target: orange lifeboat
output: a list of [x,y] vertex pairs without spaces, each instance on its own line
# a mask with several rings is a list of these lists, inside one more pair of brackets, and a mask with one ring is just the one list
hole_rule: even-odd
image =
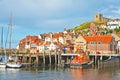
[[91,61],[88,54],[86,53],[81,53],[79,54],[73,58],[73,59],[70,64],[70,66],[74,67],[77,66],[81,66],[88,65],[94,62],[91,62]]

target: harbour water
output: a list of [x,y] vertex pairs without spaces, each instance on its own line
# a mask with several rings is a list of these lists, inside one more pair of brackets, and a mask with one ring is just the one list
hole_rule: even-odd
[[11,68],[4,69],[0,69],[0,80],[120,80],[120,67],[119,62],[112,63],[106,62],[108,63],[105,63],[96,67],[92,66],[87,68],[79,69],[62,68],[58,67],[26,67],[18,69],[9,69]]

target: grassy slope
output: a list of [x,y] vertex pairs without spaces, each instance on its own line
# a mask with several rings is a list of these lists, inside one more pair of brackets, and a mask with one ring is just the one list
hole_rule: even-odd
[[[74,29],[77,33],[78,30],[82,30],[88,28],[89,28],[90,24],[91,23],[93,23],[91,22],[84,22],[86,23],[82,23],[81,25],[75,27]],[[93,22],[94,23],[98,25],[105,23],[105,22],[104,22],[97,21]]]

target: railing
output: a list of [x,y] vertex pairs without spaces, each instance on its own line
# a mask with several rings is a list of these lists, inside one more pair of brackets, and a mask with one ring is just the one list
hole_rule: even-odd
[[117,56],[115,57],[120,56],[120,54],[88,54],[91,56],[96,56],[94,55],[101,56]]

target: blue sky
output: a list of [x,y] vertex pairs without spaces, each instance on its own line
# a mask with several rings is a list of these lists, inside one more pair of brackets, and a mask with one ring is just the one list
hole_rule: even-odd
[[[20,39],[24,38],[28,35],[37,35],[43,33],[51,32],[55,33],[56,32],[60,32],[64,30],[64,28],[72,28],[84,22],[88,21],[92,21],[95,14],[100,13],[102,13],[105,17],[112,18],[120,18],[120,4],[119,6],[120,0],[0,0],[0,35],[1,33],[1,27],[4,27],[4,33],[8,32],[7,31],[7,27],[9,26],[10,17],[10,13],[12,13],[13,17],[12,18],[13,31],[12,40],[13,45],[11,46],[16,47]],[[3,35],[6,37],[6,34]]]

